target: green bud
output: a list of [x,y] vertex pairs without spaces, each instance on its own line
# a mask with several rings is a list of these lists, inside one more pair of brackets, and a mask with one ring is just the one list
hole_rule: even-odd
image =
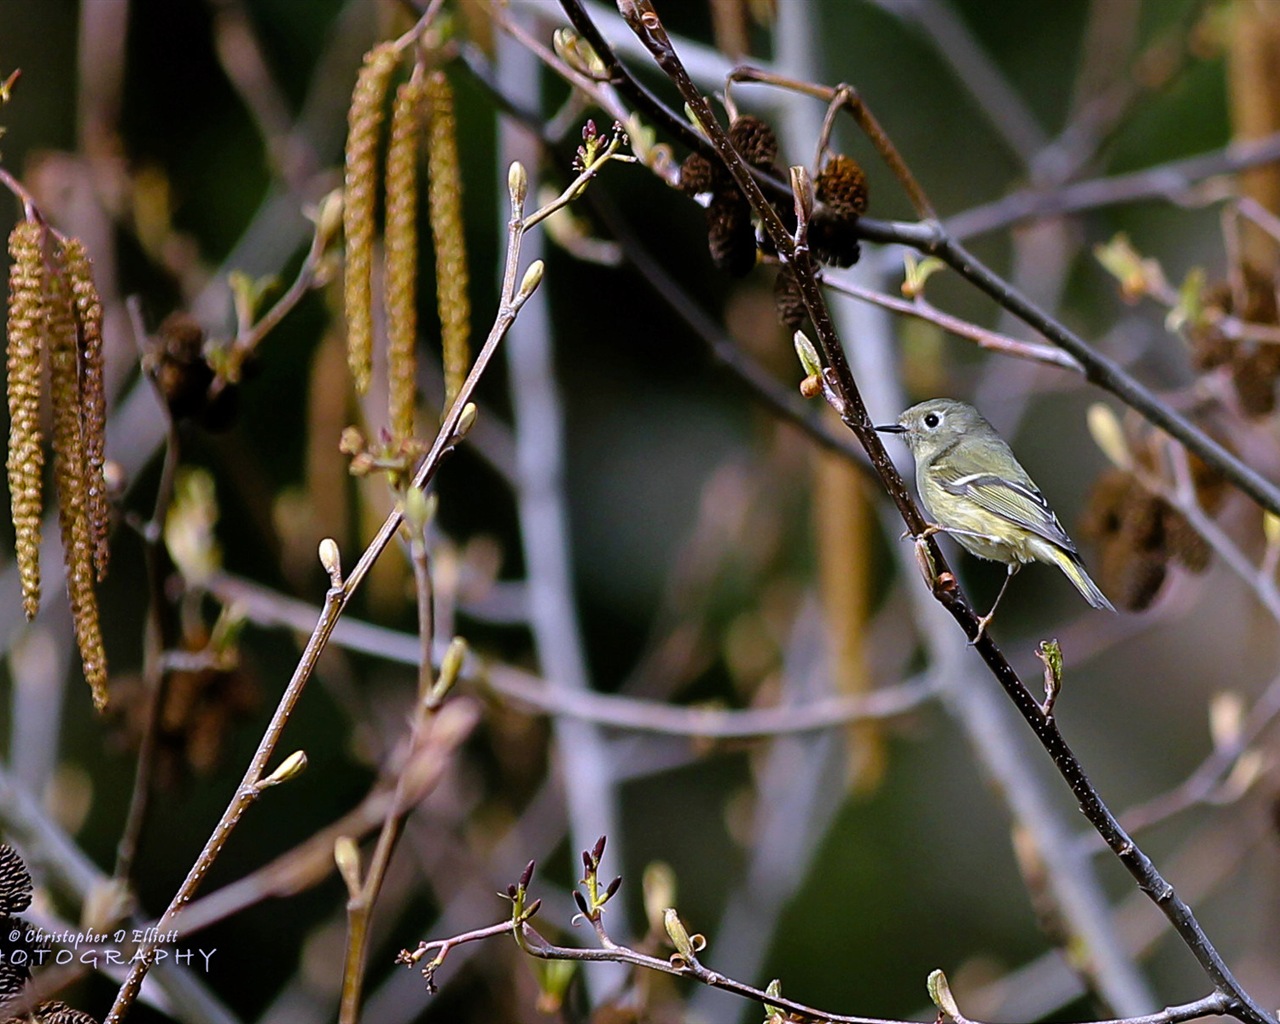
[[545,266],[542,260],[535,260],[526,270],[519,287],[518,298],[523,301],[530,297],[540,284],[544,274]]
[[510,201],[513,209],[519,211],[523,209],[528,193],[528,174],[523,164],[515,160],[509,167],[508,182]]
[[929,994],[931,1000],[941,1013],[953,1020],[961,1019],[960,1012],[950,989],[948,981],[943,971],[936,969],[929,974],[927,985]]
[[817,349],[802,331],[796,331],[793,337],[793,343],[798,357],[807,376],[816,375],[820,376],[822,372],[822,363]]
[[299,750],[289,755],[272,773],[257,784],[259,790],[271,787],[290,780],[298,776],[307,768],[308,760],[305,751]]
[[350,836],[342,835],[335,840],[334,847],[334,860],[350,894],[355,895],[361,889],[361,870],[359,850],[354,840]]
[[334,587],[342,586],[341,563],[340,552],[336,541],[327,537],[320,542],[318,552],[321,564],[329,576]]

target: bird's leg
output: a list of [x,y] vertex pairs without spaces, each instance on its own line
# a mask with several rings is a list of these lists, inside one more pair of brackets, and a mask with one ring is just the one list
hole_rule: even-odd
[[923,529],[918,533],[913,534],[910,529],[906,530],[901,534],[900,539],[905,539],[910,538],[919,543],[940,532],[949,532],[947,528],[935,523],[926,523]]
[[969,642],[970,646],[974,645],[981,639],[994,616],[996,609],[1008,586],[1013,577],[1021,567],[1021,563],[1013,562],[1007,566],[1007,575],[989,612],[978,620],[978,629],[976,634]]

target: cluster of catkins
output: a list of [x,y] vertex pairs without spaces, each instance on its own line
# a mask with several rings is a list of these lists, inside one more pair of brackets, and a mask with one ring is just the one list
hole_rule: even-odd
[[[1276,408],[1276,386],[1280,376],[1280,344],[1248,340],[1236,340],[1228,338],[1216,316],[1204,316],[1187,330],[1193,366],[1200,372],[1209,372],[1226,366],[1242,412],[1248,417],[1257,418],[1271,414]],[[1273,327],[1280,325],[1275,276],[1247,264],[1244,268],[1242,295],[1225,282],[1207,288],[1202,299],[1206,310],[1228,315],[1249,323]]]
[[[1093,487],[1082,525],[1082,534],[1093,539],[1098,548],[1097,576],[1099,584],[1117,606],[1136,612],[1150,607],[1167,577],[1170,566],[1176,563],[1195,573],[1204,573],[1211,561],[1211,547],[1185,516],[1162,496],[1152,493],[1132,470],[1113,468],[1103,473]],[[1223,477],[1193,456],[1190,467],[1198,501],[1208,514],[1214,514],[1227,496]]]
[[35,946],[27,940],[32,928],[18,916],[30,906],[33,892],[32,879],[20,855],[9,844],[0,844],[0,1024],[99,1024],[94,1017],[58,1001],[44,1002],[33,1010],[25,1010],[19,1015],[10,1015],[8,1008],[16,1003],[31,975],[30,968],[35,955]]
[[[759,251],[771,252],[768,241],[757,237],[751,206],[723,164],[694,151],[681,164],[680,189],[691,195],[710,193],[706,212],[709,249],[714,265],[735,276],[745,276],[756,264]],[[819,262],[848,268],[859,259],[860,250],[855,224],[867,208],[867,182],[861,167],[852,158],[838,154],[829,158],[815,179],[814,188],[818,204],[807,229],[810,251]],[[778,162],[779,146],[774,130],[758,116],[742,115],[732,121],[728,135],[735,149],[748,165],[785,180],[787,175]],[[792,269],[782,266],[775,283],[775,298],[779,319],[792,330],[800,326],[806,313]],[[778,213],[789,227],[794,226],[794,210],[790,204],[778,204]]]
[[60,236],[39,220],[23,219],[9,235],[10,264],[6,348],[7,396],[10,425],[6,465],[24,610],[28,619],[34,618],[41,600],[39,555],[44,507],[45,405],[49,407],[54,470],[68,594],[85,676],[99,710],[107,704],[107,669],[93,584],[107,573],[110,505],[105,478],[105,393],[103,382],[102,307],[92,276],[91,262],[80,240]]

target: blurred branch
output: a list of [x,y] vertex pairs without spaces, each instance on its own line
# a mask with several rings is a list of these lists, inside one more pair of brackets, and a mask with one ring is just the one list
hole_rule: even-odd
[[937,55],[950,67],[957,83],[969,93],[1008,148],[1027,167],[1048,142],[1046,134],[1021,96],[1012,86],[1008,78],[981,45],[952,4],[946,0],[873,0],[874,4],[888,14],[917,27],[929,38]]
[[[152,513],[149,521],[134,523],[143,546],[148,600],[146,625],[144,629],[142,678],[145,706],[129,805],[117,844],[113,877],[124,885],[129,883],[137,850],[146,822],[160,728],[160,717],[169,674],[164,662],[165,655],[177,645],[165,589],[166,580],[171,566],[165,544],[165,528],[173,500],[177,469],[181,456],[181,440],[177,425],[153,375],[144,373],[147,383],[154,388],[165,422],[165,439],[163,460]],[[136,345],[144,356],[149,346],[139,301],[134,296],[127,303]]]
[[1280,162],[1280,132],[1260,139],[1234,141],[1216,151],[1171,161],[1125,174],[1087,180],[1050,189],[1028,188],[1011,193],[990,203],[963,211],[945,219],[947,231],[955,239],[966,239],[1015,226],[1026,220],[1056,217],[1140,201],[1162,200],[1180,204],[1193,203],[1195,190],[1215,177],[1235,174],[1246,169]]
[[212,30],[214,46],[220,65],[254,121],[266,151],[271,169],[297,197],[305,196],[307,183],[320,165],[316,152],[304,137],[294,130],[286,97],[275,79],[248,12],[241,0],[205,0],[213,15]]
[[[461,681],[539,713],[575,718],[614,728],[667,735],[726,740],[762,738],[834,728],[862,720],[886,720],[908,714],[932,698],[936,687],[926,678],[878,690],[864,696],[829,698],[797,706],[737,710],[666,705],[640,699],[592,692],[562,694],[540,678],[503,663],[483,661],[473,655],[464,667]],[[284,596],[260,584],[224,573],[209,580],[208,591],[223,602],[240,606],[249,620],[263,627],[280,626],[305,632],[316,619],[315,606]],[[407,665],[419,665],[418,638],[345,616],[332,632],[332,644]]]

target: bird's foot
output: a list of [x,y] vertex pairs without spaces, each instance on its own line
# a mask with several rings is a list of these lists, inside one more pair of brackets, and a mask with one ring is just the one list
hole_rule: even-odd
[[990,623],[994,617],[994,607],[991,612],[984,616],[978,619],[978,629],[974,636],[967,642],[967,646],[972,647],[978,644],[985,634]]

